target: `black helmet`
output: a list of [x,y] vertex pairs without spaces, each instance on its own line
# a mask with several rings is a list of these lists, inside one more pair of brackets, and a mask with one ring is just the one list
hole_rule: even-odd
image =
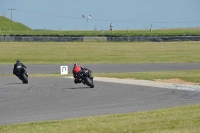
[[17,63],[22,61],[19,60],[21,59],[17,59],[16,63],[17,61]]

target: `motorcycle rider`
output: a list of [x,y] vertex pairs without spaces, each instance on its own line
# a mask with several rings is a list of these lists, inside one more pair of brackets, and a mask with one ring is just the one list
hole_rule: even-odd
[[[23,68],[28,68],[19,60],[21,59],[17,59],[16,63],[14,64],[13,73],[15,75],[19,78],[20,78],[17,74],[17,70],[18,71]],[[25,72],[27,75],[28,77],[28,74],[29,73]],[[26,71],[26,70],[25,69],[25,71]],[[21,80],[22,79],[20,79],[20,80]]]
[[72,72],[75,79],[74,78],[74,83],[77,84],[77,83],[81,83],[81,79],[79,79],[79,77],[83,70],[88,70],[90,74],[91,78],[93,78],[91,74],[92,74],[92,71],[86,68],[85,68],[77,63],[75,63],[73,67],[73,68]]

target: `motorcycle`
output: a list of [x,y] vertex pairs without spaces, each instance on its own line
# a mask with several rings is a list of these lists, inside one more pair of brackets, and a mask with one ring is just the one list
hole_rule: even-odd
[[26,68],[22,67],[18,68],[16,71],[16,75],[23,83],[24,84],[28,84],[28,74]]
[[77,77],[81,84],[82,83],[85,85],[90,86],[90,88],[94,88],[93,79],[92,74],[91,76],[91,71],[89,70],[84,69],[79,73],[81,74],[77,75],[79,77]]

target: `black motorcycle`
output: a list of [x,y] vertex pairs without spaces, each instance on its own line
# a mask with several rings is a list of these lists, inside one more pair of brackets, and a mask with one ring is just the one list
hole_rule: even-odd
[[93,80],[93,76],[91,75],[91,71],[86,69],[83,69],[79,75],[76,76],[78,76],[78,80],[80,81],[85,85],[90,86],[90,88],[94,88]]
[[26,68],[21,67],[21,68],[16,70],[16,75],[23,83],[24,84],[28,84],[28,74]]

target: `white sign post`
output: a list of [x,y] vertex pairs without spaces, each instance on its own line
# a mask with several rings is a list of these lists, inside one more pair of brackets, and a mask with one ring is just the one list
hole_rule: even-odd
[[60,69],[61,75],[65,75],[68,74],[68,66],[61,66]]

